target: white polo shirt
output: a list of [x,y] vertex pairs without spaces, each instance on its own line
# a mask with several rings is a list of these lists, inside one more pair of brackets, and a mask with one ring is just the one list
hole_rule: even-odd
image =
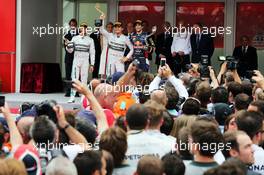
[[164,145],[164,141],[157,137],[153,135],[147,133],[146,131],[142,130],[132,130],[128,132],[128,137],[127,139],[128,143],[128,147],[125,159],[126,162],[129,166],[124,173],[127,175],[129,175],[133,174],[136,170],[138,161],[140,160],[140,158],[146,155],[152,155],[161,158],[166,154],[172,151],[173,150],[169,147]]
[[255,144],[252,145],[252,146],[254,153],[255,163],[252,165],[248,167],[249,171],[251,171],[259,173],[263,175],[264,175],[264,152],[263,148],[262,148],[259,146]]
[[184,52],[185,55],[187,55],[191,53],[191,49],[190,38],[191,35],[189,33],[185,32],[181,32],[174,34],[173,39],[173,40],[171,48],[171,53],[176,52],[176,53],[180,51]]

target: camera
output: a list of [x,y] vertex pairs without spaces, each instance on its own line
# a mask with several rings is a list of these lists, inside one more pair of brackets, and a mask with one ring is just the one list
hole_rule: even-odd
[[257,76],[256,75],[253,70],[249,70],[245,72],[249,75],[247,76],[251,79],[253,76]]
[[166,58],[161,58],[160,63],[161,68],[162,67],[166,65]]
[[[210,78],[210,71],[208,67],[209,66],[209,62],[208,55],[201,55],[201,60],[198,67],[197,71],[200,73],[200,77],[203,78]],[[185,67],[188,71],[189,70],[193,68],[192,64],[187,64],[186,63]]]
[[102,19],[96,19],[95,22],[95,27],[101,27],[102,25]]
[[219,61],[227,61],[227,69],[230,70],[234,70],[238,68],[238,61],[235,57],[231,56],[225,56],[227,57],[223,56],[219,56]]
[[53,107],[57,105],[57,102],[54,100],[46,100],[37,105],[35,105],[37,114],[39,116],[43,115],[47,115],[51,121],[52,120],[54,123],[58,123],[57,122],[56,112],[53,109]]
[[20,108],[20,112],[21,114],[26,111],[32,109],[32,107],[36,104],[28,102],[25,102],[21,104]]
[[5,96],[0,96],[0,107],[5,106]]
[[256,83],[256,81],[251,78],[254,76],[256,76],[255,72],[252,70],[248,70],[247,72],[246,70],[247,77],[250,81],[252,83]]
[[201,61],[199,65],[198,72],[200,73],[200,77],[203,78],[210,78],[210,72],[208,66],[209,66],[209,62],[208,55],[201,55]]

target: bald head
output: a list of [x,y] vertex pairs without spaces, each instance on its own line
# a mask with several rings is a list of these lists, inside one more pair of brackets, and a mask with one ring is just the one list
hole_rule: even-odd
[[95,97],[104,96],[108,95],[109,93],[113,92],[113,88],[114,90],[113,86],[105,83],[100,83],[102,84],[97,85],[94,92]]
[[94,95],[99,103],[103,108],[112,109],[114,104],[116,100],[116,95],[118,94],[114,88],[114,86],[105,83],[101,83],[95,88]]
[[165,91],[161,90],[156,90],[152,92],[151,95],[150,99],[156,102],[165,106],[166,106],[168,100],[166,95]]

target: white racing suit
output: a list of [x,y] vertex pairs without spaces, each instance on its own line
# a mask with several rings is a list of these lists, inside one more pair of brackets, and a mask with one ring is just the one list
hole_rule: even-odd
[[[72,53],[74,50],[74,58],[73,63],[72,72],[71,76],[72,80],[79,80],[80,76],[81,76],[81,82],[87,85],[88,78],[89,60],[90,57],[90,65],[94,65],[95,59],[95,52],[94,43],[93,39],[86,35],[87,36],[83,36],[77,35],[78,36],[74,36],[71,41],[67,46],[66,48],[69,53]],[[71,97],[75,97],[76,91],[77,90],[71,89]]]
[[99,74],[102,75],[107,75],[106,72],[106,55],[107,51],[108,41],[105,36],[102,35],[100,39],[102,38],[102,45],[101,43],[102,50],[100,60]]
[[102,35],[105,36],[108,41],[108,46],[106,54],[106,56],[105,71],[107,76],[111,76],[112,75],[116,72],[124,72],[124,63],[121,62],[121,58],[123,58],[126,47],[129,47],[130,51],[127,55],[126,57],[130,59],[133,53],[133,46],[128,37],[122,34],[123,35],[118,36],[115,34],[107,32],[103,27],[99,27],[101,28],[99,29]]

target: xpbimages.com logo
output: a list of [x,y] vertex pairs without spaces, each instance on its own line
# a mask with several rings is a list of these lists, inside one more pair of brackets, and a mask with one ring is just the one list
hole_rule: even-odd
[[86,33],[89,35],[95,32],[98,32],[99,27],[95,27],[87,26],[87,28],[81,27],[79,27],[73,30],[69,28],[69,27],[65,25],[66,26],[58,26],[58,24],[57,24],[54,26],[47,24],[47,26],[33,26],[32,29],[32,35],[35,36],[42,37],[46,35],[64,35],[68,33],[69,32],[71,32],[72,35],[76,35],[81,31],[86,30]]
[[222,35],[226,34],[227,35],[231,35],[232,33],[232,27],[214,26],[206,27],[208,26],[190,26],[189,24],[186,26],[184,26],[180,24],[179,26],[165,27],[165,33],[170,35],[172,36],[177,35],[182,36],[180,35],[193,34],[200,34],[198,33],[205,34],[209,34],[213,37],[215,37],[218,35]]
[[[189,24],[186,26],[181,26],[183,25],[175,26],[165,27],[164,26],[165,34],[166,33],[172,36],[176,35],[187,34],[195,34],[200,33],[205,34],[209,34],[213,37],[215,37],[219,35],[231,35],[232,33],[232,27],[214,26],[206,27],[208,26],[199,26],[201,27],[194,26],[190,26]],[[55,26],[48,24],[45,26],[33,26],[32,29],[32,35],[35,36],[42,37],[46,35],[64,35],[68,33],[69,31],[74,35],[85,29],[83,27],[79,27],[74,30],[71,30],[67,24],[64,24],[64,26],[59,26],[57,23]],[[87,35],[89,35],[95,32],[97,33],[99,28],[95,27],[87,26],[87,28],[85,28]],[[158,26],[156,27],[160,29],[163,28],[163,26]]]

